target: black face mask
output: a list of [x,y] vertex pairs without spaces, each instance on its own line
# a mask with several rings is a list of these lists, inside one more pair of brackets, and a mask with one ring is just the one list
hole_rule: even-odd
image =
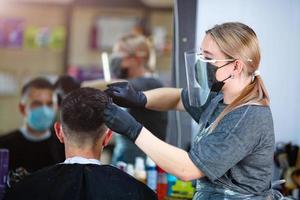
[[128,69],[126,68],[122,68],[121,66],[122,58],[116,58],[118,57],[111,59],[110,64],[112,71],[112,72],[116,78],[121,79],[127,79],[128,77]]
[[231,75],[224,79],[225,80],[219,81],[216,78],[216,74],[217,70],[233,62],[235,61],[233,61],[231,62],[229,62],[219,67],[217,67],[211,64],[212,63],[207,63],[207,69],[209,80],[208,78],[210,88],[212,92],[217,92],[217,93],[221,91],[225,83],[225,81],[232,77]]
[[128,69],[126,68],[121,68],[119,71],[119,76],[116,78],[124,79],[128,79]]

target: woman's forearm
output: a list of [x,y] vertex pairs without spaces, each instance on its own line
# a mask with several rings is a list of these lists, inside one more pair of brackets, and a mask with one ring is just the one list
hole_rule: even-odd
[[189,157],[187,152],[181,149],[168,144],[162,141],[149,132],[146,128],[143,128],[140,134],[135,142],[137,146],[141,149],[158,165],[167,172],[172,174],[184,181],[197,179],[205,175],[196,167]]
[[181,93],[182,89],[174,88],[157,88],[159,89],[155,89],[144,92],[147,98],[147,101],[146,108],[153,110],[163,111],[170,110],[184,110],[184,108],[181,101]]

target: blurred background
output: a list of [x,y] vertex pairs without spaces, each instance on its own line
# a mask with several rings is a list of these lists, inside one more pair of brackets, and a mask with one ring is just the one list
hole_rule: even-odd
[[16,114],[18,110],[19,92],[22,85],[28,80],[37,76],[46,76],[54,81],[61,74],[70,74],[81,81],[103,79],[101,56],[102,51],[111,53],[113,44],[124,34],[130,32],[141,32],[153,40],[157,53],[157,70],[165,84],[170,84],[171,47],[172,35],[173,4],[172,0],[156,1],[138,0],[35,0],[0,0],[0,124],[0,134],[19,127],[22,122],[22,118]]

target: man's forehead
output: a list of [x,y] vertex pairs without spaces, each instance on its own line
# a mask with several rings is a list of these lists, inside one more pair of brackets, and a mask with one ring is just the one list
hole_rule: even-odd
[[38,88],[30,88],[30,90],[28,92],[28,97],[31,99],[52,100],[52,98],[54,91],[50,89]]

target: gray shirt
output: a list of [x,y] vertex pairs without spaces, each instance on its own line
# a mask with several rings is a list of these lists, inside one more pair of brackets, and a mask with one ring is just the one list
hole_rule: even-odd
[[[185,108],[197,123],[201,124],[202,128],[194,140],[189,155],[194,164],[205,174],[204,178],[199,179],[197,189],[201,191],[213,192],[210,190],[227,189],[242,194],[256,195],[263,196],[271,189],[271,179],[273,156],[273,151],[275,142],[272,116],[269,106],[264,106],[246,105],[238,108],[229,113],[223,118],[212,132],[208,134],[207,128],[217,117],[223,110],[226,105],[222,103],[222,96],[213,94],[209,97],[209,101],[202,107],[193,107],[189,104],[187,90],[183,90],[182,95],[182,101]],[[212,104],[215,100],[215,105]]]

